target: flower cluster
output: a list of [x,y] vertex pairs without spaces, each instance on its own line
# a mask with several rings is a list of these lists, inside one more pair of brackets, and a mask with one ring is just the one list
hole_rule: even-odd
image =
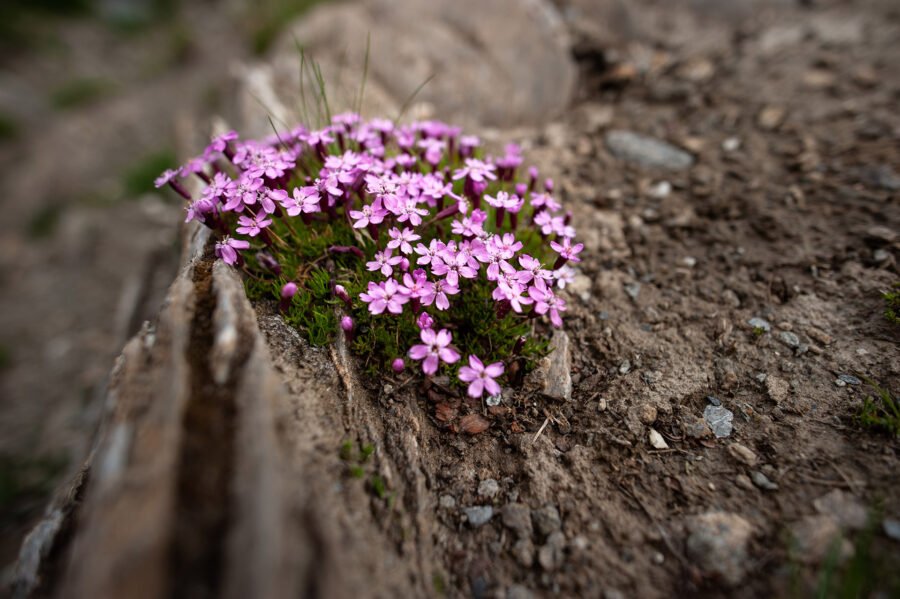
[[[575,243],[571,217],[554,198],[552,180],[539,181],[537,168],[523,169],[520,147],[510,144],[499,157],[486,156],[479,139],[444,123],[430,121],[401,125],[384,119],[363,120],[355,113],[336,115],[327,127],[315,130],[300,127],[259,140],[241,140],[234,131],[214,137],[203,154],[157,178],[157,187],[168,185],[187,200],[186,221],[198,221],[218,232],[215,256],[246,271],[249,290],[272,292],[289,318],[312,339],[321,339],[340,329],[369,360],[375,359],[399,372],[405,367],[403,356],[420,363],[425,375],[435,375],[443,364],[465,384],[471,397],[501,393],[497,380],[524,351],[538,351],[538,345],[526,346],[542,316],[559,328],[567,305],[558,291],[571,281],[584,244]],[[181,182],[192,175],[206,184],[197,197],[192,197]],[[460,348],[468,354],[467,365],[455,366],[462,358]],[[498,359],[486,367],[481,358]]]

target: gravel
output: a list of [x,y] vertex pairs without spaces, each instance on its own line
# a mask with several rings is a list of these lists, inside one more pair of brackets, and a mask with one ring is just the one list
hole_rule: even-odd
[[607,133],[605,137],[605,143],[611,153],[620,159],[650,168],[658,168],[670,170],[683,170],[693,166],[694,158],[687,152],[667,142],[651,137],[625,130],[614,130]]

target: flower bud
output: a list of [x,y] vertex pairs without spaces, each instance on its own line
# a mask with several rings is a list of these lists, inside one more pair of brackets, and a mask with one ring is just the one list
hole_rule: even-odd
[[524,199],[526,192],[527,194],[528,187],[525,183],[519,183],[515,185],[515,191],[517,196]]
[[334,285],[334,292],[335,296],[342,300],[346,304],[349,306],[351,302],[351,299],[345,288],[339,284]]
[[346,333],[351,333],[354,328],[354,324],[353,319],[349,316],[346,315],[341,318],[340,325],[342,330]]
[[391,367],[393,371],[398,374],[402,372],[405,367],[405,361],[401,358],[397,358],[393,360]]
[[434,321],[432,317],[426,312],[422,312],[418,317],[416,322],[420,329],[424,330],[429,329],[433,327]]
[[547,178],[544,182],[544,186],[547,193],[551,193],[553,191],[554,187],[554,182],[552,178]]
[[281,294],[280,311],[285,312],[289,309],[292,299],[296,294],[298,290],[298,286],[293,282],[288,282],[282,287]]

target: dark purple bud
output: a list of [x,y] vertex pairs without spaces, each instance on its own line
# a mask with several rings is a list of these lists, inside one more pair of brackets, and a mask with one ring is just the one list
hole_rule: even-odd
[[351,333],[354,328],[354,324],[353,319],[349,316],[346,315],[341,318],[340,325],[342,330],[346,333]]
[[351,253],[360,258],[364,258],[364,254],[362,250],[357,247],[353,246],[330,246],[328,251],[332,253]]
[[277,276],[281,274],[282,270],[279,263],[269,253],[260,251],[256,255],[256,261],[261,267],[271,272]]
[[525,336],[520,336],[517,340],[515,344],[512,352],[513,356],[518,356],[521,352],[524,347],[525,343],[527,340]]
[[280,312],[286,312],[289,308],[292,300],[298,290],[298,286],[293,282],[288,282],[282,288],[281,293]]
[[399,374],[403,371],[405,367],[405,361],[401,358],[397,358],[392,361],[392,369],[395,373]]
[[515,192],[520,198],[524,198],[525,194],[527,193],[528,187],[525,183],[518,183],[515,187]]
[[544,180],[544,185],[546,192],[550,193],[552,192],[554,188],[554,184],[553,179],[549,178],[548,178]]
[[342,285],[338,284],[334,286],[334,292],[335,296],[342,300],[349,308],[351,301],[351,299],[345,288]]

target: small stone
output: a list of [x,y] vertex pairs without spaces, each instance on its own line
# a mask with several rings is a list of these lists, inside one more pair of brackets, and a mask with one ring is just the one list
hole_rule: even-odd
[[800,344],[800,340],[798,336],[794,333],[790,331],[783,331],[779,333],[779,340],[787,346],[795,350]]
[[748,320],[748,325],[754,329],[761,329],[762,331],[767,333],[771,331],[771,324],[764,319],[755,317]]
[[752,450],[740,443],[731,443],[728,448],[728,452],[734,457],[748,466],[755,466],[758,460],[757,456]]
[[771,375],[766,378],[765,382],[767,393],[770,399],[777,404],[781,404],[783,402],[789,397],[790,387],[789,383],[783,379],[774,375]]
[[532,521],[539,534],[545,536],[561,529],[561,519],[557,508],[551,504],[549,504],[541,508],[532,512]]
[[629,360],[624,360],[620,365],[618,369],[619,373],[623,375],[628,373],[631,369],[631,364]]
[[736,514],[718,511],[711,511],[688,519],[687,526],[688,536],[686,546],[688,556],[704,571],[712,575],[717,575],[727,584],[731,586],[738,585],[744,577],[750,564],[747,552],[747,546],[754,530],[748,521]]
[[439,501],[439,507],[447,509],[451,509],[456,507],[456,500],[453,496],[444,494],[440,496]]
[[842,529],[853,530],[861,530],[865,528],[868,521],[868,512],[861,502],[852,495],[839,489],[835,489],[813,501],[814,508],[821,514],[829,515],[835,519]]
[[781,125],[786,115],[786,111],[783,107],[777,106],[766,106],[757,114],[757,123],[760,128],[767,130],[771,130],[775,129]]
[[834,380],[834,384],[838,387],[844,387],[848,384],[843,380],[839,378]]
[[664,199],[670,195],[672,191],[672,184],[668,181],[663,180],[650,187],[647,194],[656,199]]
[[682,259],[682,263],[689,268],[693,268],[697,263],[697,259],[692,256],[687,256]]
[[500,489],[498,482],[494,479],[485,479],[478,485],[478,494],[483,497],[492,498],[498,494]]
[[713,432],[704,419],[691,415],[687,415],[682,420],[682,429],[687,437],[695,439],[705,439],[713,436]]
[[842,537],[839,525],[830,515],[812,515],[805,517],[790,528],[796,547],[796,556],[803,562],[809,564],[817,564],[833,553],[836,543],[838,544],[838,562],[842,561],[852,554],[852,544]]
[[614,588],[608,588],[603,591],[603,599],[626,599],[626,595],[618,589]]
[[608,402],[606,398],[601,397],[598,402],[598,410],[599,412],[603,412],[607,410],[608,408]]
[[656,449],[667,449],[668,445],[662,436],[656,430],[651,428],[649,432],[649,442],[652,447]]
[[823,345],[829,345],[833,342],[833,338],[829,335],[820,329],[814,327],[810,327],[806,329],[807,335],[815,341]]
[[725,139],[722,143],[722,149],[726,152],[730,153],[739,150],[742,144],[740,139],[736,137],[730,137]]
[[488,522],[493,516],[493,510],[492,506],[471,506],[473,507],[468,507],[463,510],[467,518],[470,525],[474,528],[480,527]]
[[556,330],[552,335],[549,347],[550,354],[542,359],[538,367],[531,375],[538,385],[544,395],[552,399],[560,401],[571,401],[573,385],[571,375],[571,353],[569,345],[569,337],[564,331]]
[[757,373],[754,377],[756,381],[760,383],[764,383],[767,381],[768,377],[767,373]]
[[693,165],[694,159],[690,154],[666,142],[654,138],[623,130],[615,130],[607,133],[605,137],[605,142],[611,153],[617,157],[628,162],[632,162],[648,168],[659,168],[671,170],[684,170]]
[[520,538],[512,545],[511,552],[513,556],[520,565],[526,568],[530,568],[533,564],[534,560],[535,548],[530,538]]
[[710,395],[706,397],[706,401],[711,405],[718,407],[722,405],[722,403],[720,399],[715,396],[711,395]]
[[557,570],[563,564],[566,541],[565,536],[561,531],[555,531],[549,535],[545,544],[538,550],[538,561],[543,569],[549,572]]
[[873,252],[873,260],[877,263],[885,262],[890,258],[891,254],[887,250],[883,249],[878,249]]
[[488,396],[485,400],[485,404],[489,407],[494,407],[498,406],[501,402],[502,398],[502,394],[496,394],[498,395]]
[[645,404],[640,407],[639,414],[639,419],[643,424],[647,425],[651,425],[656,421],[658,413],[656,407],[650,404]]
[[885,518],[882,526],[884,531],[887,536],[895,541],[900,542],[900,521],[889,518]]
[[751,479],[754,484],[758,487],[764,490],[770,491],[774,491],[778,489],[778,485],[770,480],[761,472],[757,471],[753,471],[751,474]]
[[854,376],[846,374],[839,374],[838,379],[849,385],[857,386],[862,384],[862,381],[858,378]]
[[733,429],[733,412],[721,406],[707,405],[704,411],[704,418],[707,422],[717,438],[724,438],[729,436]]
[[502,508],[501,516],[503,525],[514,531],[519,538],[530,538],[533,531],[531,509],[527,506],[520,503],[510,503]]
[[750,491],[755,491],[756,489],[751,480],[746,474],[741,473],[736,476],[735,480],[735,484],[739,487],[745,490]]
[[624,289],[627,295],[633,300],[637,300],[641,287],[641,283],[637,282],[632,282],[634,283],[629,283],[624,286]]

